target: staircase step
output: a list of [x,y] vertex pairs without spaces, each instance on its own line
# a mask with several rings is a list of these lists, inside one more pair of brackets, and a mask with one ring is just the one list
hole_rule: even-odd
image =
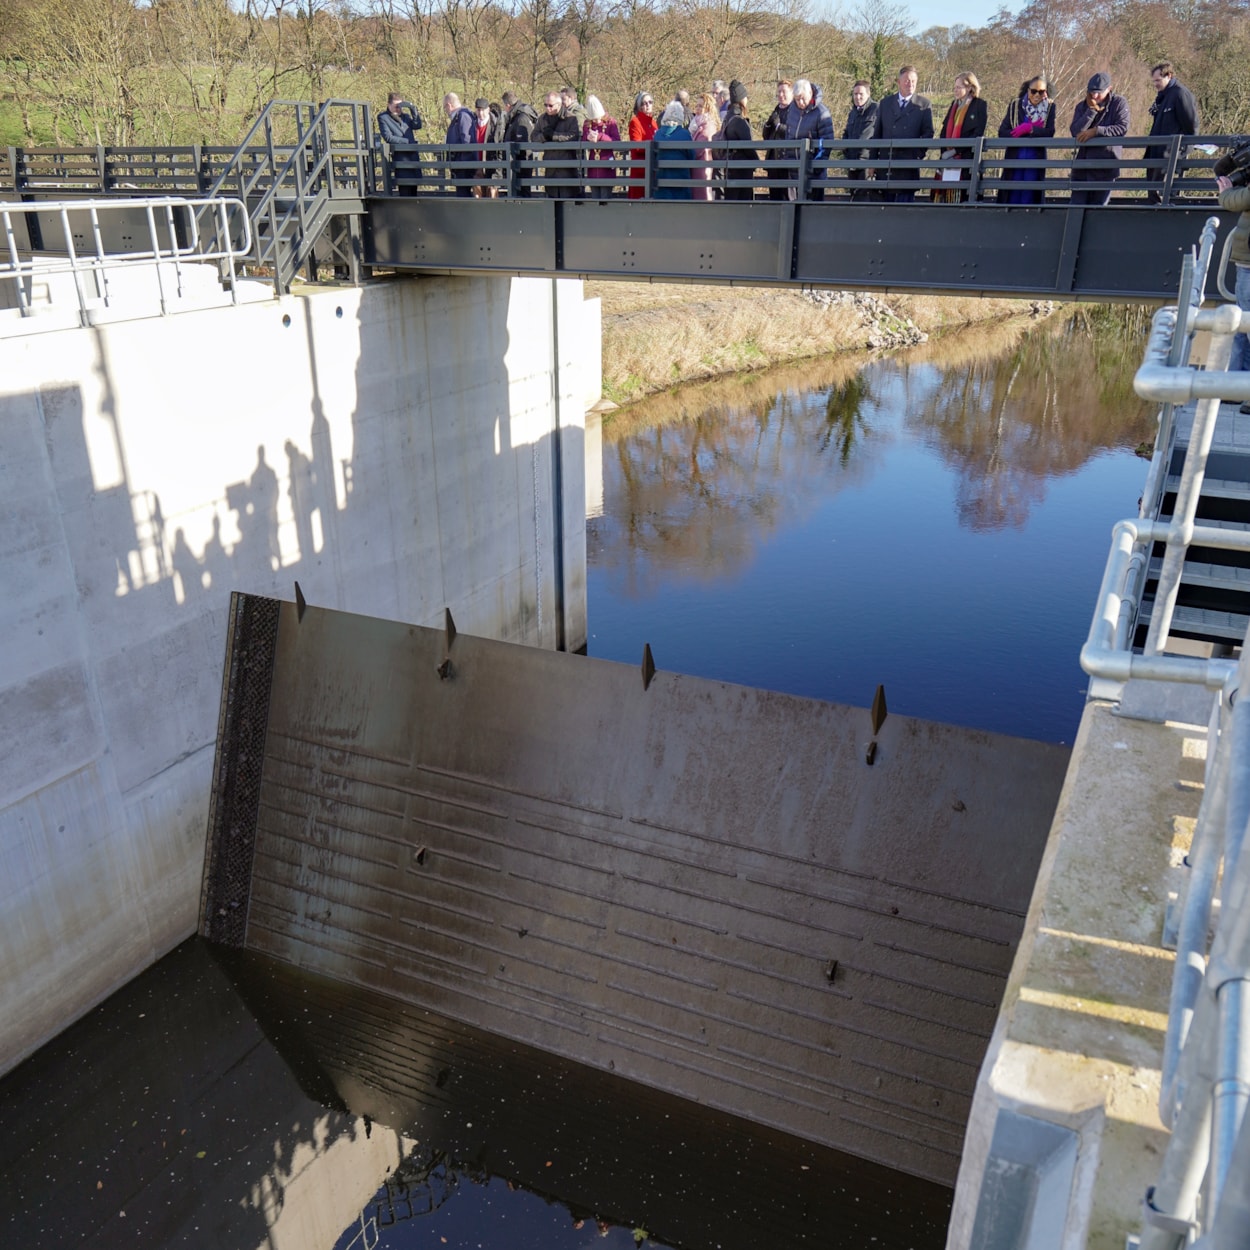
[[[1170,634],[1204,639],[1240,643],[1245,637],[1250,621],[1250,614],[1233,613],[1177,606],[1173,612]],[[1139,630],[1148,625],[1152,615],[1155,599],[1143,598],[1136,623]]]
[[[1182,585],[1250,594],[1250,567],[1199,562],[1187,559],[1183,565],[1181,580]],[[1163,563],[1162,557],[1154,557],[1148,562],[1147,581],[1157,582]]]
[[[1247,457],[1247,479],[1204,477],[1201,493],[1202,498],[1206,497],[1246,501],[1250,504],[1250,457]],[[1165,494],[1175,495],[1179,488],[1181,479],[1179,474],[1168,476],[1165,481]]]

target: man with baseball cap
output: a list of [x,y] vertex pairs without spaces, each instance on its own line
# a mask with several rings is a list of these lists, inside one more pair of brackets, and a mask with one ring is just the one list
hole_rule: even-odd
[[1071,173],[1071,203],[1075,205],[1105,205],[1109,200],[1111,188],[1086,189],[1079,184],[1090,182],[1109,183],[1118,179],[1122,148],[1118,145],[1091,144],[1090,140],[1098,138],[1120,138],[1128,133],[1130,121],[1128,104],[1124,97],[1113,92],[1109,74],[1098,72],[1088,81],[1086,97],[1076,106],[1070,127],[1070,134],[1082,145],[1076,152],[1076,164]]

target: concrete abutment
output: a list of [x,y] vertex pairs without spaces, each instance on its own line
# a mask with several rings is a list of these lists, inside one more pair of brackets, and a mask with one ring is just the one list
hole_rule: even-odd
[[583,456],[584,412],[599,396],[599,308],[574,280],[477,277],[381,281],[361,288],[316,288],[281,300],[0,337],[0,548],[5,646],[0,664],[0,1072],[12,1066],[195,929],[230,591],[293,598],[296,580],[310,603],[425,625],[441,624],[445,606],[467,632],[547,648],[584,646],[586,636]]

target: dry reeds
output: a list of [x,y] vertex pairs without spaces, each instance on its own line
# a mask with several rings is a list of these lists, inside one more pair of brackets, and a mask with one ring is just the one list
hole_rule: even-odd
[[[773,365],[863,348],[873,327],[853,305],[818,306],[794,290],[683,285],[647,285],[601,282],[587,284],[587,293],[603,300],[603,371],[605,396],[619,405],[688,382],[767,368]],[[899,318],[909,318],[927,333],[978,322],[1027,316],[1031,307],[1029,301],[909,295],[887,300]]]

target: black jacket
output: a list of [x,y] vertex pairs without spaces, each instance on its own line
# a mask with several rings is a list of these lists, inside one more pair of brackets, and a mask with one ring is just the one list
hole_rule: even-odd
[[504,114],[504,141],[511,143],[529,143],[538,120],[537,113],[529,103],[518,102]]
[[892,93],[880,100],[873,132],[874,139],[931,139],[934,134],[932,110],[928,99],[917,92],[912,96],[906,108],[901,108],[897,94]]
[[1197,108],[1192,93],[1174,77],[1163,91],[1159,92],[1150,109],[1152,117],[1151,136],[1196,135],[1199,131],[1199,122]]
[[[718,137],[727,142],[750,141],[753,137],[749,121],[742,114],[742,107],[737,104],[731,104],[728,108],[725,117],[723,127]],[[750,200],[753,196],[753,189],[748,185],[724,188],[723,195],[725,200]],[[731,149],[726,148],[721,150],[726,159],[738,161],[750,159],[753,153],[748,149]],[[737,169],[732,171],[736,179],[748,178],[750,171],[745,169]]]
[[546,114],[537,120],[532,133],[532,141],[536,143],[562,143],[581,140],[581,127],[576,116],[570,109],[562,108],[558,113]]
[[[986,102],[977,96],[970,100],[961,130],[960,139],[973,139],[984,135],[987,127],[988,111]],[[953,100],[947,111],[939,134],[944,133],[948,121],[952,116],[957,107],[957,102]]]
[[[862,108],[853,106],[849,110],[842,136],[845,141],[872,138],[878,114],[878,105],[876,101],[869,100]],[[846,155],[847,159],[862,159],[862,153],[855,153],[848,151]]]
[[761,131],[761,137],[766,140],[782,139],[786,138],[786,119],[789,106],[783,107],[778,104],[764,122]]

